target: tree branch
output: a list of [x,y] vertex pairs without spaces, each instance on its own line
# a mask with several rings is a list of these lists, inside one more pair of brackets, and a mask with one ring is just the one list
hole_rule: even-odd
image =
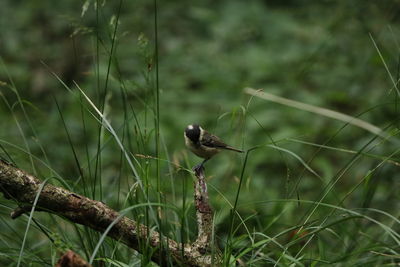
[[61,256],[59,260],[56,264],[55,267],[91,267],[93,266],[88,263],[80,256],[74,252],[70,250],[68,251],[67,251]]
[[[148,229],[146,226],[124,216],[117,221],[108,233],[108,236],[140,252],[139,240],[145,241],[149,240],[149,246],[156,248],[160,248],[160,242],[163,242],[162,250],[158,250],[152,255],[152,259],[157,262],[164,255],[170,254],[175,262],[189,266],[212,266],[210,264],[219,262],[219,257],[210,253],[210,247],[212,228],[212,210],[208,203],[207,187],[205,183],[204,172],[196,173],[197,180],[195,182],[195,205],[197,214],[198,228],[198,238],[191,244],[181,244],[164,236],[160,236],[158,232]],[[50,212],[76,223],[89,227],[100,232],[104,232],[110,224],[116,220],[120,214],[103,203],[69,191],[63,188],[54,186],[50,184],[46,184],[43,188],[38,199],[36,210]],[[7,199],[12,199],[21,205],[11,214],[12,218],[16,218],[25,212],[29,212],[42,182],[35,177],[5,162],[0,160],[0,190]]]

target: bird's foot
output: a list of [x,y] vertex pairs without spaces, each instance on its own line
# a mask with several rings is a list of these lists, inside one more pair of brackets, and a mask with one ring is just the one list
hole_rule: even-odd
[[196,165],[191,169],[195,172],[196,176],[198,176],[202,173],[204,173],[204,169],[205,171],[203,164],[204,163],[201,163]]

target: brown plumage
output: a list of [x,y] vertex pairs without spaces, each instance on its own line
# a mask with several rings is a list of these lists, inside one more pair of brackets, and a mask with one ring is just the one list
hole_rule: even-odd
[[223,150],[229,150],[241,153],[243,153],[243,151],[232,147],[226,144],[218,137],[210,133],[203,129],[197,124],[187,126],[185,130],[184,134],[186,146],[196,155],[204,159],[204,161],[193,169],[197,170],[200,168],[202,168],[204,163],[216,154]]

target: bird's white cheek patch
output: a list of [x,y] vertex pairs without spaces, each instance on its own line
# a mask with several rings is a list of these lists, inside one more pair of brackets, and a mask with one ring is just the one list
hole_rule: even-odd
[[189,130],[193,130],[193,126],[191,125],[189,125],[188,128]]

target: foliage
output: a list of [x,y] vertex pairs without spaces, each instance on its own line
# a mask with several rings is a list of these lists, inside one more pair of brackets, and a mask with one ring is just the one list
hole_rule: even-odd
[[[226,152],[206,164],[210,196],[215,212],[215,236],[219,247],[250,266],[280,265],[353,264],[375,266],[399,262],[399,220],[398,97],[399,35],[398,1],[197,1],[159,1],[157,8],[157,58],[155,52],[155,7],[153,1],[88,1],[83,2],[69,1],[1,1],[0,8],[4,13],[1,20],[1,55],[0,156],[5,159],[49,182],[68,187],[74,191],[102,201],[120,211],[141,202],[149,204],[134,210],[129,216],[160,230],[172,238],[184,242],[196,235],[190,168],[200,161],[183,147],[183,128],[196,121],[231,145],[247,149],[259,146],[250,152],[245,166],[243,157]],[[58,247],[69,247],[89,259],[101,235],[45,214],[35,213],[22,253],[22,266],[55,265]],[[262,88],[269,93],[338,111],[369,122],[385,130],[386,138],[378,137],[362,129],[316,114],[251,97],[243,92],[244,87]],[[1,197],[0,264],[11,267],[18,262],[28,218],[11,221],[8,215],[15,205]],[[98,253],[97,261],[112,264],[147,265],[151,250],[141,256],[106,238]],[[243,183],[239,194],[236,217],[230,214],[244,167]],[[51,242],[51,236],[57,236],[57,243]],[[94,106],[104,115],[97,114]],[[234,227],[230,234],[232,218]]]

